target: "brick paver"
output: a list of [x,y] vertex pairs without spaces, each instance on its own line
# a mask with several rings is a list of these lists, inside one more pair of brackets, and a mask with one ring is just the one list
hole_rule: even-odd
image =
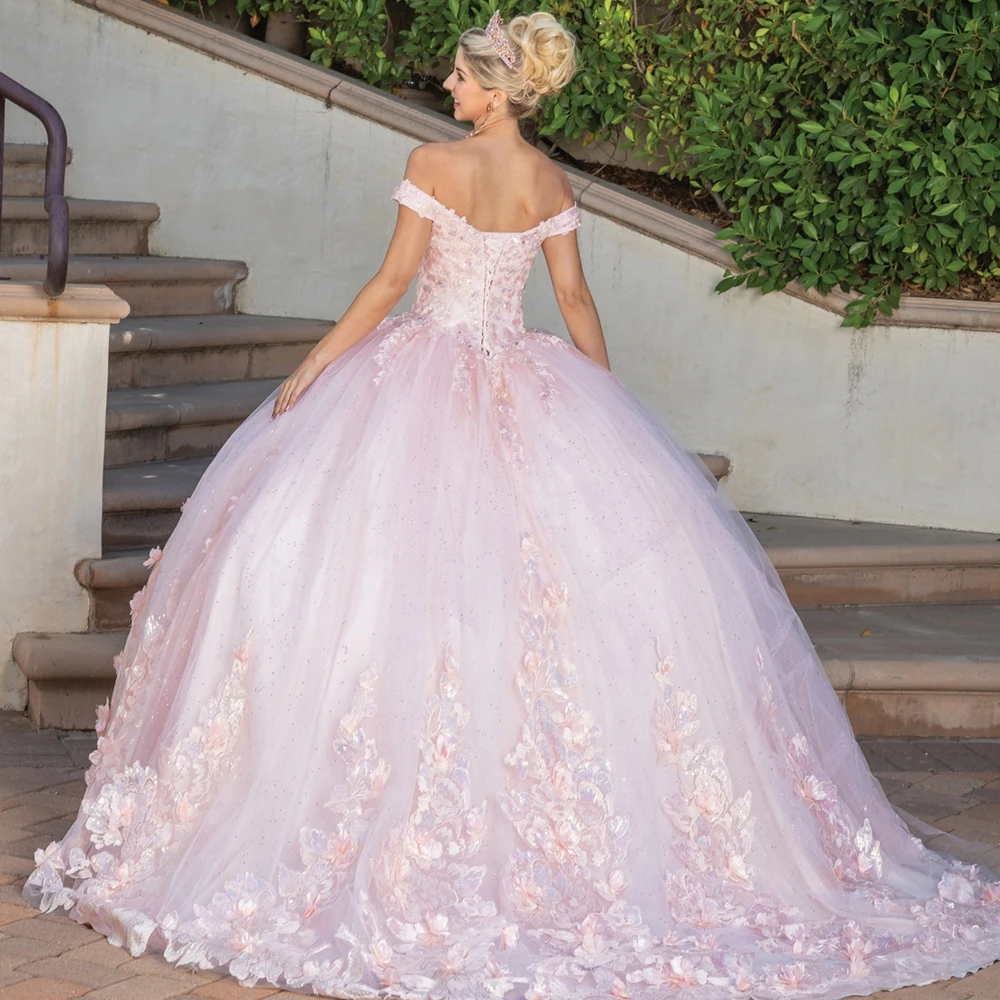
[[[94,744],[94,735],[53,731],[34,732],[25,717],[0,711],[0,1000],[174,1000],[183,996],[209,1000],[241,1000],[294,998],[303,996],[265,986],[247,990],[220,973],[177,969],[155,953],[136,958],[65,915],[41,915],[27,905],[19,892],[31,869],[34,849],[62,836],[73,820],[85,786],[81,775]],[[982,845],[976,858],[1000,871],[1000,740],[947,740],[885,739],[861,741],[863,753],[893,803],[920,819]],[[872,995],[874,1000],[1000,1000],[1000,962],[967,978]]]
[[240,987],[233,979],[225,979],[196,989],[192,992],[193,996],[207,1000],[243,1000],[244,996],[257,1000],[261,998],[278,996],[281,991],[268,987],[257,987],[250,989]]
[[43,977],[29,979],[16,984],[0,988],[0,1000],[70,1000],[84,995],[88,992],[88,988],[79,984]]

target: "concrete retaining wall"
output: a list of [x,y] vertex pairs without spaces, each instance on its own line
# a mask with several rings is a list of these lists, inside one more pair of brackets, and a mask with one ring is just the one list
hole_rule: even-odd
[[48,304],[38,287],[1,282],[0,289],[0,493],[3,511],[0,520],[0,703],[0,708],[24,709],[27,692],[25,676],[9,656],[13,637],[20,631],[86,631],[90,597],[73,576],[77,561],[101,554],[102,478],[106,398],[109,319],[126,315],[128,306],[104,288],[68,289],[57,308],[64,318],[45,318]]

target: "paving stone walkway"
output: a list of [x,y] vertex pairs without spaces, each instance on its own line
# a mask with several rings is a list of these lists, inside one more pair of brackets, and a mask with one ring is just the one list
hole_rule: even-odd
[[[258,997],[295,997],[301,1000],[302,994],[266,988],[245,989],[232,979],[216,973],[178,970],[156,955],[132,958],[126,951],[110,946],[102,936],[63,915],[41,915],[26,905],[20,894],[35,849],[63,836],[75,816],[84,787],[82,774],[95,743],[94,735],[51,730],[35,732],[23,716],[0,712],[0,1000],[70,1000],[81,996],[94,1000],[167,1000],[183,996],[217,1000],[251,1000]],[[893,802],[924,821],[965,838],[991,846],[982,859],[1000,868],[1000,740],[880,740],[861,741],[865,756]],[[1000,1000],[1000,962],[976,974],[924,987],[913,987],[875,995],[875,1000]]]

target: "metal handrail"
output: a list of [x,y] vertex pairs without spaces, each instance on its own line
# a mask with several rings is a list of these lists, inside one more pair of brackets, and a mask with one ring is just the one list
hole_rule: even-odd
[[49,221],[49,236],[46,277],[42,288],[49,297],[57,297],[64,291],[68,272],[69,240],[69,219],[68,206],[64,195],[67,137],[64,122],[53,106],[36,94],[28,90],[4,74],[0,72],[0,227],[2,222],[3,155],[5,116],[5,103],[8,99],[39,119],[45,128],[48,140],[45,172],[44,205]]

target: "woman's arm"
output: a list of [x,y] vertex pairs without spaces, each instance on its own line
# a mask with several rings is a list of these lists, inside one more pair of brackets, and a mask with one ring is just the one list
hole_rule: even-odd
[[[600,320],[583,272],[575,230],[566,233],[552,236],[543,241],[542,246],[556,299],[574,345],[591,359],[610,370],[610,365]],[[572,192],[567,178],[566,185],[572,198]]]
[[[417,271],[431,233],[432,223],[400,204],[396,225],[383,262],[378,271],[363,287],[336,325],[317,343],[298,367],[281,386],[275,402],[272,417],[276,417],[294,405],[330,362],[366,336],[381,323],[406,292]],[[433,183],[427,175],[425,147],[421,146],[411,151],[404,175],[419,187],[429,190]]]

